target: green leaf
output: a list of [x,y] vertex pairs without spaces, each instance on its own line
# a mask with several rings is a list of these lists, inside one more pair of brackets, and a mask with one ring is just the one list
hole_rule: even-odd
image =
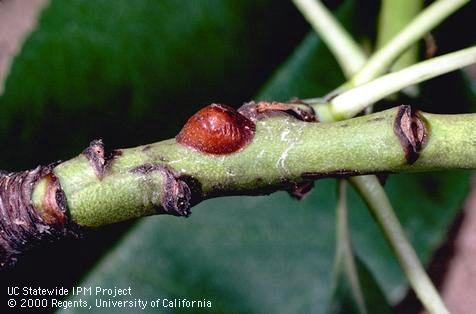
[[[194,214],[188,219],[177,219],[173,217],[153,217],[146,219],[128,234],[119,246],[106,256],[102,261],[81,284],[82,286],[125,287],[131,286],[134,298],[141,298],[146,300],[184,298],[191,300],[211,300],[212,308],[202,310],[215,313],[284,313],[319,312],[325,305],[329,296],[330,271],[334,253],[334,227],[332,222],[334,218],[332,195],[323,194],[334,190],[334,181],[326,180],[317,184],[316,192],[301,202],[294,201],[285,193],[277,193],[267,197],[232,197],[210,200],[194,208]],[[182,309],[162,309],[171,312],[195,312],[196,309]],[[96,296],[79,296],[73,299],[82,298],[94,303]],[[149,308],[146,312],[156,312]],[[128,296],[119,298],[126,300]]]

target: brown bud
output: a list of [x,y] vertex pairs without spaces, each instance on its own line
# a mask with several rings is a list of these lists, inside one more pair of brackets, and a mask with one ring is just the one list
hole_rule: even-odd
[[406,160],[409,165],[415,163],[419,156],[420,151],[424,148],[428,140],[429,133],[424,118],[420,115],[418,111],[413,110],[410,106],[404,105],[399,107],[394,126],[394,131],[397,136],[404,151]]
[[201,152],[217,155],[231,154],[241,149],[251,142],[254,135],[255,125],[252,121],[236,111],[236,110],[228,106],[219,104],[212,104],[199,111],[190,118],[176,137],[176,141],[181,144],[197,150]]

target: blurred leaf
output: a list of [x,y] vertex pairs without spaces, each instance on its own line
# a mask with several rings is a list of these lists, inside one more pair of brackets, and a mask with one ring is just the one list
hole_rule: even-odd
[[[267,197],[232,197],[210,200],[194,208],[194,214],[187,220],[170,217],[154,217],[146,219],[128,234],[119,246],[106,256],[103,260],[81,284],[85,286],[122,287],[132,286],[133,297],[147,300],[178,298],[192,300],[210,300],[213,307],[203,312],[224,313],[299,313],[320,312],[324,309],[329,296],[330,274],[334,252],[334,218],[332,199],[334,195],[323,194],[334,190],[334,181],[326,180],[317,184],[316,192],[301,202],[294,201],[285,193],[277,193]],[[195,313],[197,309],[161,309],[167,312]],[[85,297],[92,304],[97,296]],[[155,312],[158,310],[149,308],[146,312]],[[82,312],[79,308],[72,312]]]
[[358,276],[362,294],[365,304],[365,312],[359,311],[359,307],[352,290],[348,277],[343,271],[339,271],[336,279],[335,289],[331,299],[328,314],[348,314],[377,313],[382,314],[389,313],[393,313],[392,309],[388,303],[379,286],[376,282],[374,277],[358,256],[354,256]]
[[[432,254],[436,249],[444,241],[447,229],[455,217],[469,189],[469,173],[465,171],[447,171],[443,172],[411,174],[401,174],[389,176],[385,188],[403,226],[417,253],[424,263],[429,262]],[[406,280],[400,268],[387,244],[383,235],[375,224],[364,204],[355,193],[350,193],[349,203],[353,205],[349,209],[352,237],[357,253],[369,268],[384,291],[388,299],[393,303],[401,299],[406,291]]]
[[332,294],[327,313],[332,314],[345,314],[390,313],[391,309],[378,285],[361,260],[355,256],[350,235],[348,216],[347,195],[347,182],[340,180],[338,182],[338,198],[336,208],[336,252],[334,263],[332,289]]

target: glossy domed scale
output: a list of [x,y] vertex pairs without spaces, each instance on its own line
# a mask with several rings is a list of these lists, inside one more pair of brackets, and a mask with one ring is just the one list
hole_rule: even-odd
[[197,150],[201,152],[217,155],[229,154],[238,151],[250,143],[254,135],[255,125],[251,120],[237,112],[236,110],[228,106],[219,104],[212,104],[199,111],[190,118],[176,137],[176,141],[181,144]]

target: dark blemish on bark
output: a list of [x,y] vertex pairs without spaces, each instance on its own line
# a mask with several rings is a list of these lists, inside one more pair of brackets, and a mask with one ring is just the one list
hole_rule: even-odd
[[183,216],[187,217],[191,214],[190,207],[191,192],[186,184],[182,181],[173,180],[167,182],[165,190],[164,190],[161,202],[162,206],[166,213],[178,216]]
[[306,122],[319,122],[313,108],[309,105],[301,101],[300,102],[286,103],[274,102],[270,102],[262,101],[257,103],[253,102],[246,103],[241,107],[238,110],[241,114],[254,121],[261,120],[275,116],[291,116],[299,120]]
[[300,200],[307,196],[314,186],[314,181],[304,181],[299,183],[295,183],[293,187],[287,191],[294,199]]
[[[297,104],[305,106],[300,108],[303,108],[305,112],[306,111],[308,115],[303,121],[310,122],[319,122],[319,119],[314,109],[311,105],[307,103],[303,100],[297,97],[293,97],[290,99],[290,103],[293,104]],[[298,119],[300,118],[302,117],[298,117]]]
[[306,180],[315,180],[327,178],[345,178],[354,176],[367,175],[376,175],[379,179],[382,186],[385,182],[385,181],[389,174],[393,173],[389,171],[375,172],[362,172],[354,170],[348,170],[342,169],[344,170],[339,170],[327,172],[305,172],[300,176]]
[[104,175],[106,166],[104,147],[102,140],[94,140],[90,143],[89,147],[85,149],[82,153],[89,161],[93,168],[96,174],[101,180]]
[[212,186],[211,190],[207,193],[206,198],[211,198],[227,196],[241,196],[245,195],[252,196],[259,196],[268,195],[277,191],[281,190],[285,190],[281,184],[279,184],[274,186],[270,185],[259,188],[244,189],[238,190],[225,190],[222,186],[218,185]]
[[191,213],[190,207],[202,200],[202,195],[201,184],[194,177],[183,175],[181,176],[176,174],[170,169],[166,165],[146,163],[131,170],[132,173],[137,173],[146,175],[155,171],[159,171],[163,176],[164,183],[162,188],[160,200],[160,205],[157,209],[158,214],[168,214],[176,216],[183,216],[188,217]]
[[368,175],[387,176],[393,173],[389,171],[375,172],[362,172],[354,170],[350,170],[342,169],[343,170],[338,170],[327,172],[305,172],[300,176],[304,179],[309,180],[316,180],[326,178],[345,178],[353,176]]
[[240,196],[244,195],[253,196],[259,196],[268,195],[273,193],[277,191],[284,191],[288,192],[291,196],[298,199],[302,199],[311,189],[313,187],[313,183],[308,181],[295,182],[284,178],[278,182],[273,184],[265,182],[262,178],[259,177],[254,180],[260,187],[255,187],[247,189],[241,189],[239,190],[235,189],[231,190],[227,189],[221,184],[217,184],[212,186],[210,191],[207,193],[206,198],[211,198],[227,196]]
[[339,170],[328,172],[305,172],[300,176],[304,179],[309,180],[315,180],[325,178],[341,178],[360,175],[367,174],[354,170],[348,170],[342,169],[344,170]]
[[113,150],[110,154],[106,156],[105,149],[104,145],[101,139],[97,140],[93,140],[90,144],[89,147],[85,149],[82,153],[89,161],[93,168],[97,176],[101,180],[107,173],[107,172],[115,158],[122,156],[123,152],[121,149]]
[[263,178],[259,177],[258,176],[255,180],[256,183],[258,184],[262,184],[264,182]]
[[192,213],[190,212],[192,195],[191,190],[187,184],[187,183],[177,178],[171,170],[165,167],[160,170],[164,176],[164,186],[162,190],[161,196],[161,200],[160,200],[162,207],[165,211],[165,213],[177,216],[183,216],[187,217]]
[[385,120],[385,118],[383,117],[376,117],[374,118],[369,119],[365,122],[375,122]]
[[261,112],[257,110],[257,104],[253,101],[246,103],[239,108],[238,112],[249,119],[253,121],[258,121],[273,117],[287,116],[287,114],[282,111],[275,111],[271,110],[266,112]]
[[153,145],[147,145],[142,148],[142,152],[147,153],[145,154],[151,158],[151,159],[160,161],[161,162],[165,163],[169,161],[169,159],[164,156],[161,155],[157,156],[152,152],[151,151],[152,147],[153,149]]
[[212,198],[226,196],[238,196],[242,195],[257,196],[268,195],[275,192],[280,190],[289,191],[296,186],[296,183],[290,181],[286,179],[284,179],[279,182],[273,184],[270,182],[266,182],[262,177],[258,177],[254,180],[259,187],[255,186],[251,188],[239,189],[233,189],[231,190],[227,189],[225,185],[221,184],[214,184],[210,189],[205,196],[207,198]]
[[49,173],[43,177],[46,181],[46,188],[45,195],[42,201],[43,208],[42,217],[44,221],[48,224],[65,224],[67,218],[66,215],[66,197],[63,191],[60,186],[59,181],[53,173]]
[[382,186],[385,186],[386,183],[390,173],[377,173],[376,176],[378,178],[379,182]]
[[342,93],[338,90],[335,91],[330,93],[325,96],[324,99],[327,103],[331,102],[332,100],[341,94]]
[[297,97],[291,97],[289,101],[290,103],[295,104],[300,104],[309,105],[301,99]]
[[108,159],[110,160],[114,159],[123,155],[123,151],[120,149],[115,149],[117,150],[113,150]]
[[[80,228],[69,220],[66,198],[57,179],[52,172],[53,165],[44,167],[40,166],[33,170],[8,174],[0,177],[0,269],[6,266],[12,266],[16,261],[19,255],[40,242],[46,240],[54,240],[67,235],[78,235]],[[47,188],[42,205],[46,205],[45,212],[37,211],[32,204],[31,199],[33,190],[37,182],[44,178],[48,179]]]
[[340,126],[338,127],[345,128],[349,126],[347,123],[343,123],[338,125]]
[[166,167],[165,166],[157,164],[147,163],[142,165],[141,165],[134,168],[130,171],[133,173],[147,174],[154,171],[158,171],[161,170],[162,167]]
[[426,122],[419,112],[412,110],[411,106],[403,105],[399,107],[394,124],[394,131],[399,140],[405,155],[406,162],[410,165],[414,163],[418,159],[420,151],[423,149],[427,142],[428,138],[428,129],[426,125]]
[[185,182],[189,189],[191,193],[191,196],[189,201],[190,205],[190,207],[194,206],[203,200],[203,193],[202,186],[199,180],[192,176],[188,175],[179,175],[178,180]]
[[211,187],[209,192],[207,193],[206,198],[211,198],[223,196],[230,196],[237,195],[240,193],[236,191],[229,191],[224,189],[223,185],[219,184],[213,184]]

